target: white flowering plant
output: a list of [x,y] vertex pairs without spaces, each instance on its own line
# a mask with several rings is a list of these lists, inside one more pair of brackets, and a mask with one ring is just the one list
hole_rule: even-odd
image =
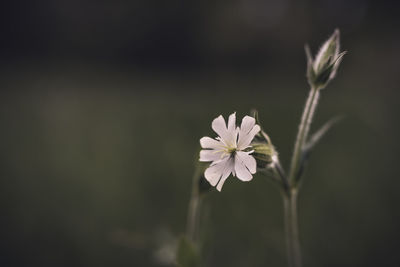
[[[233,176],[244,182],[251,181],[257,172],[267,175],[277,181],[281,188],[284,204],[285,229],[288,263],[290,267],[302,267],[297,216],[297,202],[302,176],[306,161],[312,148],[318,143],[321,138],[337,120],[336,118],[330,120],[311,136],[309,136],[310,126],[314,116],[321,89],[325,88],[335,76],[345,52],[340,52],[340,37],[339,30],[335,30],[331,36],[321,47],[314,60],[307,45],[306,47],[307,67],[307,75],[310,91],[302,115],[292,156],[291,165],[286,173],[282,167],[275,148],[259,121],[257,112],[253,112],[253,116],[244,116],[240,125],[236,125],[236,113],[232,113],[226,122],[221,114],[211,122],[211,128],[218,135],[214,138],[203,136],[200,140],[201,149],[198,161],[209,163],[204,168],[204,165],[197,167],[193,179],[192,194],[189,207],[186,236],[182,238],[177,251],[177,264],[182,267],[195,266],[201,266],[201,259],[198,246],[196,245],[201,196],[203,192],[210,191],[211,186],[220,192],[228,177]],[[208,187],[204,185],[205,181],[209,183]]]
[[250,144],[256,135],[260,130],[260,126],[255,123],[255,118],[248,116],[244,117],[240,127],[236,126],[236,114],[232,113],[229,117],[227,126],[222,115],[213,120],[212,125],[212,129],[218,134],[217,138],[204,137],[199,140],[203,150],[200,151],[200,161],[207,162],[212,162],[209,167],[205,170],[204,176],[211,185],[215,187],[220,192],[225,181],[231,174],[239,179],[243,181],[251,181],[256,171],[257,166],[255,158],[251,155],[254,151]]

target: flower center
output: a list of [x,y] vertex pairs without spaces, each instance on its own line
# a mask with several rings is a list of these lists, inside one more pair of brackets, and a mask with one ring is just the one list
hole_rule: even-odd
[[226,149],[227,153],[231,154],[236,152],[237,150],[237,148],[235,147],[227,147]]

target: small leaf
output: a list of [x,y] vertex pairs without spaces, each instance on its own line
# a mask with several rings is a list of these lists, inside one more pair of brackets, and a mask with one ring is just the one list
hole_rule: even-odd
[[318,131],[313,134],[308,142],[304,145],[303,150],[303,151],[299,165],[300,165],[299,170],[295,178],[295,180],[297,183],[300,179],[304,170],[306,164],[310,155],[311,151],[313,148],[322,138],[328,131],[332,126],[342,119],[342,117],[340,116],[336,116],[324,124]]
[[258,115],[258,111],[256,109],[252,109],[250,112],[252,117],[255,118],[256,122],[256,124],[260,125],[259,117]]
[[305,51],[307,59],[307,63],[312,64],[313,62],[313,56],[312,58],[311,50],[308,44],[306,44],[304,48],[305,48]]
[[333,70],[330,76],[330,79],[333,79],[336,75],[337,70],[341,62],[344,55],[347,54],[347,51],[342,51],[344,52],[339,53],[337,57],[333,62],[334,68],[333,66]]
[[314,133],[306,144],[303,149],[304,152],[307,153],[315,146],[328,131],[332,126],[342,119],[342,117],[341,116],[337,116],[332,118],[321,127],[318,131]]
[[200,267],[200,258],[197,250],[194,244],[185,237],[183,235],[180,239],[177,250],[176,258],[177,266],[180,267]]
[[315,73],[313,65],[313,59],[312,57],[310,48],[308,44],[305,45],[305,50],[307,61],[307,71],[306,75],[308,79],[309,84],[312,86],[314,82],[315,78]]

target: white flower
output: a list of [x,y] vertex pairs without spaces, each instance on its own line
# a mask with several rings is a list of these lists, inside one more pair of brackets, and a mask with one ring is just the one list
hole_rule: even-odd
[[254,157],[250,155],[253,151],[248,151],[250,144],[254,137],[260,130],[260,126],[255,124],[255,119],[249,116],[245,116],[242,121],[240,128],[236,126],[236,114],[234,113],[229,116],[228,125],[227,127],[223,116],[221,115],[212,121],[212,128],[219,136],[214,139],[207,137],[200,138],[200,143],[203,149],[200,152],[200,161],[205,162],[213,161],[210,166],[205,172],[205,177],[212,186],[216,186],[217,190],[220,191],[225,181],[231,173],[239,179],[243,181],[249,181],[253,178],[252,174],[256,173],[256,161]]

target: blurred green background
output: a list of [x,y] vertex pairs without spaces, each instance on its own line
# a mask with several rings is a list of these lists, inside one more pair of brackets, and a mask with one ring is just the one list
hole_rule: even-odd
[[[308,41],[313,51],[338,27],[341,31],[343,49],[347,51],[337,77],[323,92],[312,129],[316,129],[332,116],[344,115],[345,119],[331,130],[311,155],[299,201],[300,229],[304,266],[399,266],[398,244],[400,237],[398,154],[399,74],[400,46],[398,4],[394,1],[343,0],[335,1],[248,0],[224,1],[28,1],[4,3],[1,9],[0,94],[0,266],[169,266],[176,238],[184,232],[192,176],[199,149],[198,140],[205,135],[212,135],[211,121],[220,114],[226,116],[237,110],[239,119],[254,108],[259,110],[261,120],[279,151],[284,167],[288,165],[301,113],[308,92],[303,45]],[[286,266],[281,198],[277,186],[262,175],[256,175],[250,183],[244,183],[232,178],[225,183],[222,193],[213,190],[205,200],[201,227],[205,237],[204,256],[206,266]]]

